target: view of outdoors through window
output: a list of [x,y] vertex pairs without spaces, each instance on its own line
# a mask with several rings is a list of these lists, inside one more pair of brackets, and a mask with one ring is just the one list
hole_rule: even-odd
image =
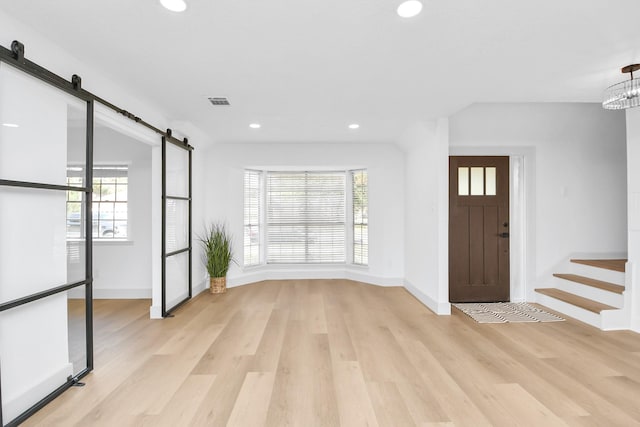
[[[98,239],[123,239],[128,237],[128,214],[127,210],[128,194],[128,166],[95,166],[93,179],[92,228],[92,237]],[[85,231],[84,204],[84,193],[80,191],[67,191],[67,238],[83,238]],[[68,167],[67,172],[67,182],[69,186],[83,187],[84,183],[84,169],[80,167]]]

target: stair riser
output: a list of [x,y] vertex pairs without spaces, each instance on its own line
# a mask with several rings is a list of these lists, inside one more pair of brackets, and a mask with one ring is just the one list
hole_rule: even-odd
[[601,328],[601,317],[600,315],[581,308],[542,294],[536,293],[536,302],[544,306],[568,316],[593,326],[597,328]]
[[624,307],[624,299],[623,295],[603,290],[586,285],[560,278],[554,277],[553,287],[570,293],[576,295],[618,308]]
[[569,263],[569,273],[576,274],[598,280],[609,282],[621,286],[625,286],[625,273],[611,270],[594,267],[575,263]]

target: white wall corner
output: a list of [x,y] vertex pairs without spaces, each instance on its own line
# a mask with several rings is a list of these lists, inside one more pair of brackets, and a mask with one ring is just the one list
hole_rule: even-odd
[[206,279],[202,280],[195,285],[196,286],[192,288],[192,297],[194,297],[205,291],[209,288],[209,283],[208,276]]
[[153,305],[151,306],[150,307],[150,318],[153,319],[162,319],[162,309],[160,305]]
[[439,169],[438,174],[439,178],[438,183],[438,285],[438,300],[443,301],[447,301],[445,307],[440,307],[440,303],[437,313],[442,315],[441,311],[443,310],[450,315],[449,292],[449,182],[449,120],[446,118],[437,119],[436,140],[438,145]]
[[[406,129],[397,142],[398,147],[406,154],[411,152],[418,145],[424,142],[423,135],[434,135],[437,131],[438,125],[439,125],[437,120],[432,120],[428,121],[421,121],[413,124]],[[449,120],[447,119],[439,119],[442,120]]]
[[396,277],[383,277],[373,276],[362,272],[356,271],[352,269],[347,269],[345,272],[345,278],[351,280],[362,282],[379,286],[391,287],[403,285],[404,279]]
[[636,316],[631,319],[631,324],[630,329],[635,332],[638,333],[640,333],[640,316]]
[[[150,315],[152,319],[162,318],[162,274],[161,247],[162,243],[161,239],[162,231],[162,205],[155,202],[152,212],[151,222],[152,234],[150,245],[150,250],[152,254],[151,276],[152,282],[152,305]],[[152,200],[161,200],[162,196],[162,176],[161,172],[162,166],[162,151],[160,146],[152,148],[152,165],[151,169],[152,177],[151,191],[152,195]]]
[[626,289],[624,293],[625,299],[625,309],[628,309],[629,323],[629,329],[640,334],[640,299],[638,298],[637,285],[636,263],[630,260],[628,260],[625,266],[625,287]]
[[640,160],[640,118],[640,109],[629,109],[625,110],[626,118],[627,176],[627,195],[628,199],[627,214],[628,227],[627,236],[628,261],[626,265],[627,278],[626,290],[631,301],[630,326],[631,330],[640,333],[640,288],[635,266],[640,260],[640,180],[637,165]]
[[258,282],[265,280],[269,280],[268,276],[268,272],[262,271],[254,271],[239,276],[231,277],[227,277],[227,287],[230,288]]
[[419,301],[436,314],[441,315],[451,315],[451,304],[448,302],[439,302],[433,299],[422,292],[412,285],[409,281],[405,280],[404,285],[405,289],[409,292]]

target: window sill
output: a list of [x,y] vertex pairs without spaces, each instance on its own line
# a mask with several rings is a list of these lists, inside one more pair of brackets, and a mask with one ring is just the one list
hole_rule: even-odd
[[[103,246],[122,245],[133,245],[135,241],[126,239],[93,239],[92,241],[93,245]],[[67,242],[83,243],[86,241],[83,239],[67,239]]]
[[94,245],[98,245],[99,246],[103,245],[107,246],[116,245],[133,245],[134,241],[133,240],[121,239],[93,239],[92,241]]
[[265,263],[249,266],[241,266],[241,270],[244,272],[251,272],[256,271],[282,268],[287,269],[299,268],[308,269],[312,268],[317,269],[324,269],[329,270],[337,267],[344,268],[354,268],[359,270],[368,271],[369,267],[368,265],[345,263]]

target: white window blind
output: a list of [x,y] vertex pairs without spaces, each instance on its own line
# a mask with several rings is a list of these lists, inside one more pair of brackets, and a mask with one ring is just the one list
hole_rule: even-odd
[[353,227],[353,264],[368,265],[368,176],[366,170],[357,170],[351,171],[352,185]]
[[268,172],[266,185],[267,219],[267,263],[345,263],[345,172]]
[[244,266],[257,265],[261,263],[260,244],[260,240],[261,232],[260,228],[261,218],[261,177],[262,173],[260,171],[246,170],[244,177]]

